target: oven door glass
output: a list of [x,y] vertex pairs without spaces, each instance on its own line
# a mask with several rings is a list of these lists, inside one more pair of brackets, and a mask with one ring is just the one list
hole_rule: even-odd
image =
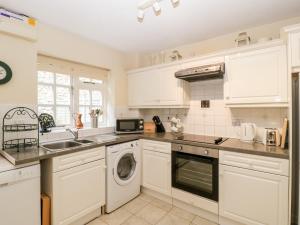
[[216,201],[218,201],[218,159],[214,158],[207,157],[194,155],[189,154],[180,152],[172,152],[172,186],[179,189]]

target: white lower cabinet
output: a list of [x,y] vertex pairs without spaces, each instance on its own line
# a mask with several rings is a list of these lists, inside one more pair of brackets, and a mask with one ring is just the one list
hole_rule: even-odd
[[[169,153],[166,153],[163,144],[161,147],[161,152],[159,146],[159,142],[152,142],[146,144],[143,150],[143,172],[142,170],[143,177],[142,182],[143,186],[149,189],[166,195],[171,196],[171,147],[170,143],[162,143],[167,145],[169,149]],[[155,147],[151,147],[152,143]]]
[[86,223],[95,217],[101,215],[101,207],[105,205],[105,152],[104,148],[95,148],[95,149],[83,151],[78,153],[70,154],[54,158],[44,163],[42,172],[44,177],[43,184],[43,190],[51,199],[51,211],[52,225],[78,225]]
[[[288,225],[288,184],[289,180],[287,176],[263,172],[250,169],[241,168],[229,165],[220,165],[219,170],[219,208],[220,224],[225,225],[241,224],[246,225]],[[222,153],[221,155],[221,162],[222,160]]]

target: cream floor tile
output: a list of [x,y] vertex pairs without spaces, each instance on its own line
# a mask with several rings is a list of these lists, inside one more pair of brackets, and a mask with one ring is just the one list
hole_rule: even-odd
[[196,216],[192,222],[193,225],[217,225],[217,224],[210,221],[197,216]]
[[126,221],[128,218],[132,216],[132,214],[130,212],[123,208],[120,208],[115,211],[109,214],[106,214],[100,217],[100,221],[101,220],[109,225],[119,225]]
[[158,199],[156,198],[154,199],[152,199],[154,200],[149,203],[160,208],[166,211],[170,211],[172,208],[173,207],[172,204],[166,202]]
[[170,212],[170,214],[172,214],[176,216],[178,216],[191,222],[191,221],[197,216],[189,212],[179,208],[175,207],[174,206]]
[[174,215],[169,213],[158,222],[157,225],[189,225],[190,223],[190,221],[180,217]]
[[99,219],[101,218],[96,218],[96,219],[88,223],[87,225],[108,225]]
[[150,204],[148,204],[140,211],[135,215],[141,218],[149,223],[153,225],[159,222],[161,218],[167,214],[168,213],[160,208],[159,208]]
[[123,223],[121,224],[124,225],[149,225],[149,223],[148,223],[144,220],[134,215],[132,216],[127,220]]
[[124,208],[133,214],[137,213],[139,211],[143,208],[148,204],[150,203],[146,201],[141,198],[138,197],[134,199],[125,205]]
[[155,198],[147,194],[143,193],[142,193],[137,197],[140,198],[140,199],[148,202],[152,202]]

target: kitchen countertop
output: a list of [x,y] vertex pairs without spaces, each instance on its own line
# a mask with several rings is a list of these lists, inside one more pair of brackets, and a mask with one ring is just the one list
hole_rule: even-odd
[[[219,145],[208,144],[182,140],[170,133],[157,133],[155,134],[140,134],[124,135],[108,134],[86,137],[82,138],[92,140],[95,142],[92,144],[88,144],[75,148],[67,149],[60,151],[49,151],[41,147],[34,147],[30,148],[22,149],[18,152],[17,149],[1,150],[1,154],[10,162],[15,165],[19,165],[36,161],[43,160],[54,157],[86,150],[92,148],[112,145],[134,140],[143,139],[154,140],[158,141],[175,143],[180,144],[185,144],[204,147],[211,148],[220,149],[220,150],[237,152],[241,153],[258,155],[285,159],[289,159],[289,155],[288,150],[284,150],[278,147],[268,146],[258,143],[246,143],[239,140],[230,138],[225,141]],[[198,135],[184,134],[185,135],[197,136]]]

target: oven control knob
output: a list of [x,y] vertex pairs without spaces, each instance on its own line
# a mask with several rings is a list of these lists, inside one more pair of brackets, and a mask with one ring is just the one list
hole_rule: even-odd
[[182,151],[183,150],[183,146],[179,146],[179,150]]
[[141,125],[140,124],[139,129],[143,129],[143,126]]
[[139,120],[141,121],[138,123],[143,124],[143,120]]
[[208,155],[209,151],[208,153],[208,150],[205,150],[204,153],[206,155]]

